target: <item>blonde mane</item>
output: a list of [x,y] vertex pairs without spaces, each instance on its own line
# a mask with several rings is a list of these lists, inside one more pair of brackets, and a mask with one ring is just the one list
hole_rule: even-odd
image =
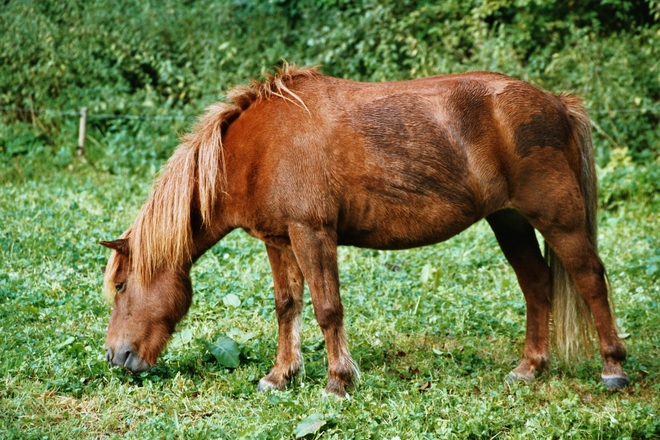
[[[268,74],[263,82],[253,80],[250,86],[237,86],[226,95],[233,104],[219,103],[210,106],[199,120],[191,133],[184,136],[182,141],[168,161],[154,184],[151,194],[142,207],[134,223],[121,237],[129,240],[131,269],[140,284],[148,286],[158,272],[164,269],[176,269],[187,263],[191,262],[194,250],[191,223],[191,211],[197,194],[202,225],[211,225],[215,203],[227,187],[225,161],[222,140],[222,135],[229,125],[245,110],[257,101],[280,98],[307,109],[302,99],[288,88],[294,81],[302,77],[313,77],[319,75],[315,67],[300,69],[286,63],[273,75]],[[113,251],[105,271],[104,288],[110,299],[114,296],[114,278],[119,267],[119,255]]]

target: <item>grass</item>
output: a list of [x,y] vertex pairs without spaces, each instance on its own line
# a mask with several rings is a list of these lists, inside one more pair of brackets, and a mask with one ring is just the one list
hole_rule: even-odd
[[[318,415],[306,438],[660,438],[660,357],[659,208],[658,197],[628,197],[600,215],[601,253],[611,276],[620,327],[630,352],[626,367],[633,385],[623,392],[611,394],[600,385],[601,362],[597,355],[568,366],[555,364],[534,383],[506,385],[504,379],[520,358],[525,328],[525,305],[511,268],[507,265],[489,229],[483,222],[443,244],[408,251],[390,252],[341,248],[339,262],[350,347],[362,370],[362,382],[346,401],[322,396],[327,368],[323,340],[306,293],[302,338],[306,371],[284,392],[258,393],[255,384],[271,368],[276,349],[276,325],[270,273],[263,245],[241,232],[234,232],[203,257],[193,270],[195,293],[193,306],[155,368],[138,376],[107,367],[102,350],[110,309],[100,294],[102,272],[108,253],[97,240],[114,238],[131,223],[150,186],[149,176],[116,176],[81,165],[18,182],[0,184],[0,250],[3,263],[0,284],[0,438],[294,438],[306,416]],[[237,369],[224,369],[203,346],[221,335],[229,335],[241,343],[241,363]],[[627,164],[632,182],[644,169]]]

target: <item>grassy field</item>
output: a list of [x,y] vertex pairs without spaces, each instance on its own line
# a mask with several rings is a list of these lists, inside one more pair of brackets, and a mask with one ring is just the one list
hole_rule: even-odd
[[[255,384],[271,368],[276,349],[276,325],[271,277],[263,245],[241,232],[234,232],[203,257],[193,270],[195,293],[193,306],[155,368],[136,376],[107,366],[102,348],[111,308],[100,295],[102,270],[109,252],[97,244],[98,240],[116,238],[132,221],[151,184],[151,175],[112,175],[79,163],[67,169],[0,184],[0,438],[292,438],[305,435],[309,438],[660,438],[660,310],[660,238],[660,195],[643,183],[651,179],[649,168],[625,162],[625,158],[602,169],[601,252],[611,277],[620,329],[630,352],[626,367],[632,379],[631,388],[619,393],[608,393],[600,383],[601,362],[597,355],[569,366],[556,364],[533,383],[508,385],[503,380],[521,355],[525,324],[525,306],[521,292],[488,227],[482,222],[446,243],[410,251],[388,252],[342,248],[339,262],[349,342],[362,371],[362,382],[346,400],[322,396],[326,373],[324,344],[307,295],[302,335],[305,372],[284,392],[257,393]],[[222,368],[206,347],[226,334],[239,344],[241,365],[234,369]]]

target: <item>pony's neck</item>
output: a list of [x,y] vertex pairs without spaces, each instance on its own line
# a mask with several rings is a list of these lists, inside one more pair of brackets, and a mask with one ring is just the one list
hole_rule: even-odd
[[193,227],[193,244],[192,263],[196,262],[199,258],[235,228],[230,226],[223,220],[221,212],[220,214],[216,214],[215,219],[210,226]]

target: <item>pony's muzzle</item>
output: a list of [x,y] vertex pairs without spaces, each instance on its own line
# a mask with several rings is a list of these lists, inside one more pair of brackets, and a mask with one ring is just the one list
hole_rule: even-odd
[[123,346],[114,352],[111,347],[105,346],[106,354],[106,360],[113,366],[122,366],[134,373],[142,372],[147,370],[152,367],[148,362],[141,358],[139,354],[129,346]]

